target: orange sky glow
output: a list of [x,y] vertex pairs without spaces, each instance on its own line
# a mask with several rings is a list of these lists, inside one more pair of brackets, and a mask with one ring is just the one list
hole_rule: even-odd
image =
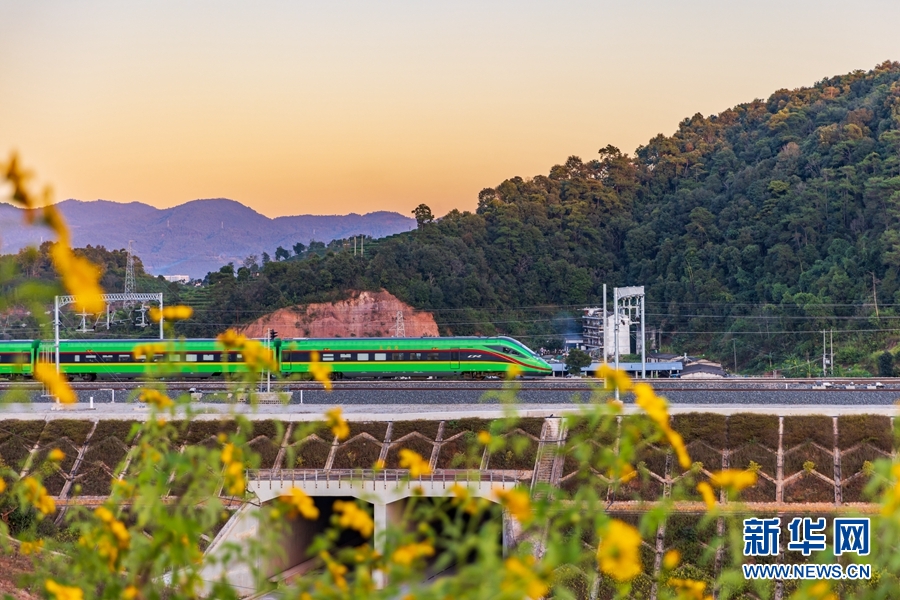
[[18,2],[0,1],[0,156],[16,149],[60,199],[139,201],[165,208],[197,198],[228,197],[269,216],[393,210],[407,215],[422,201],[440,215],[453,208],[475,210],[478,191],[511,177],[540,175],[573,154],[588,160],[608,143],[630,153],[657,133],[672,134],[680,120],[697,112],[711,114],[779,89],[810,85],[821,78],[900,59],[900,4],[894,1],[725,3],[721,2],[349,2]]

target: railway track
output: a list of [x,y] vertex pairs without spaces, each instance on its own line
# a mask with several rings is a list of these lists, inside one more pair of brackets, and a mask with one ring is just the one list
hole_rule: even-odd
[[[720,392],[724,393],[788,391],[793,392],[812,392],[829,394],[848,391],[861,392],[900,392],[900,380],[886,379],[830,379],[831,387],[823,388],[817,380],[799,379],[763,379],[683,380],[653,379],[647,381],[659,392]],[[499,380],[477,381],[443,380],[366,380],[350,381],[333,381],[334,392],[384,392],[388,391],[417,392],[439,391],[444,392],[482,392],[499,391],[509,388],[509,383]],[[581,379],[524,379],[516,382],[516,387],[522,391],[564,393],[588,393],[602,385],[601,379],[585,378]],[[207,381],[164,381],[168,390],[180,392],[215,393],[235,390],[234,382]],[[77,392],[102,391],[131,391],[142,387],[145,383],[138,381],[99,381],[89,382],[70,382],[71,387]],[[321,384],[311,381],[277,381],[271,383],[271,392],[323,391]],[[15,389],[38,391],[43,389],[40,383],[0,381],[0,392]],[[255,392],[265,390],[265,382],[254,386],[240,385],[244,390]]]

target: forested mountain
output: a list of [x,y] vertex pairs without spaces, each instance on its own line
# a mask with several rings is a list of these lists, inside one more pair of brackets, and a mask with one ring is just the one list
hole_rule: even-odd
[[807,88],[784,90],[708,117],[697,114],[681,122],[673,136],[658,135],[630,156],[609,145],[587,161],[574,156],[545,175],[514,177],[480,193],[476,213],[453,211],[437,220],[424,205],[416,210],[419,229],[368,243],[363,257],[346,244],[269,262],[256,274],[251,266],[209,274],[208,285],[192,297],[199,311],[184,333],[204,335],[284,305],[340,298],[349,290],[383,288],[419,308],[434,311],[444,334],[508,332],[536,345],[553,343],[549,336],[577,326],[570,316],[586,305],[599,305],[602,285],[647,285],[647,326],[661,328],[663,345],[679,352],[704,353],[749,371],[794,366],[793,375],[812,374],[821,358],[822,329],[834,329],[837,358],[844,370],[861,365],[873,371],[875,353],[896,343],[894,304],[900,301],[900,63],[886,62],[871,70],[829,78]]
[[258,277],[210,274],[209,306],[232,308],[198,320],[219,323],[248,318],[262,307],[340,297],[345,290],[384,288],[415,306],[434,311],[445,333],[508,332],[537,343],[551,343],[540,336],[560,332],[559,317],[571,309],[599,303],[602,285],[647,285],[648,325],[663,329],[662,343],[678,350],[716,355],[730,365],[736,354],[740,368],[763,369],[775,364],[821,362],[821,329],[835,329],[837,358],[846,369],[862,362],[871,368],[873,352],[893,344],[894,303],[899,302],[900,216],[900,63],[887,62],[871,70],[829,78],[807,88],[784,90],[708,117],[697,114],[681,122],[673,136],[657,135],[631,157],[608,145],[589,161],[574,156],[545,175],[514,177],[480,193],[476,213],[453,211],[436,221],[420,206],[417,231],[386,238],[368,247],[364,258],[342,250],[299,260],[269,262]]

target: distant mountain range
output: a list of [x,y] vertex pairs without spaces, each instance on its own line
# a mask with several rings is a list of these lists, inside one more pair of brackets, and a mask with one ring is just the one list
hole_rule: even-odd
[[[102,200],[91,201],[65,200],[57,205],[70,226],[74,247],[105,246],[108,250],[126,248],[130,239],[134,241],[133,247],[147,271],[153,274],[183,274],[199,278],[229,262],[240,263],[249,255],[273,254],[278,245],[290,250],[297,241],[307,244],[312,240],[326,242],[355,235],[369,235],[377,238],[409,230],[416,226],[415,220],[393,212],[380,211],[371,213],[327,216],[303,215],[269,218],[238,202],[227,199],[204,199],[191,201],[172,208],[160,209],[139,202],[121,203]],[[37,245],[53,236],[47,228],[22,226],[21,210],[0,202],[0,254],[14,253],[27,245]]]

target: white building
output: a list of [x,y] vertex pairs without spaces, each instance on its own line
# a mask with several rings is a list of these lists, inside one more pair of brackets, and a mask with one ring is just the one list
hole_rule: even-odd
[[[604,317],[602,308],[583,308],[583,327],[582,336],[585,348],[591,351],[597,351],[602,355],[604,351],[609,359],[615,355],[615,314],[608,311]],[[631,354],[631,329],[632,321],[626,313],[620,313],[619,318],[620,322],[618,346],[620,355]],[[641,347],[641,341],[638,338],[636,352],[640,353]]]
[[175,282],[185,284],[189,283],[191,279],[189,275],[163,275],[164,279],[169,282]]

